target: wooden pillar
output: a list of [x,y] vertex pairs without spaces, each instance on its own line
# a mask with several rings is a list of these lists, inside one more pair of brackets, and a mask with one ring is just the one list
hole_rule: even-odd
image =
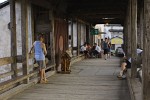
[[128,26],[127,30],[128,28],[127,39],[128,37],[127,46],[127,57],[131,57],[131,33],[132,35],[131,28],[131,0],[129,0],[128,7],[128,12],[127,25],[128,25],[127,28]]
[[143,49],[143,1],[141,0],[140,5],[140,31],[139,29],[140,33],[140,48]]
[[34,43],[35,39],[35,28],[34,30],[35,26],[35,21],[34,16],[35,12],[34,14],[34,7],[33,9],[34,5],[33,7],[31,3],[31,23],[32,35],[32,43]]
[[14,61],[11,65],[11,70],[14,71],[14,76],[13,74],[12,78],[17,77],[17,64],[16,60],[17,52],[17,44],[16,40],[17,42],[16,37],[16,15],[15,4],[15,0],[11,0],[9,1],[10,5],[10,23],[11,37],[11,55],[14,59]]
[[124,47],[126,56],[128,55],[128,46],[129,44],[128,39],[129,41],[128,37],[129,33],[128,35],[128,16],[126,22],[124,29],[125,29],[125,33],[124,31],[123,36],[125,37],[124,41],[125,45]]
[[66,22],[67,20],[66,24],[67,24],[66,26],[67,32],[65,36],[65,40],[67,44],[65,46],[65,50],[69,50],[69,44],[68,46],[69,40],[69,30],[68,32],[69,28],[68,25],[69,27],[69,23],[68,23],[69,21],[67,17]]
[[[23,75],[25,75],[29,74],[28,58],[28,25],[27,10],[27,4],[28,0],[21,0],[21,29],[22,35],[21,33],[22,37],[22,58],[23,64],[22,62],[23,70]],[[29,82],[29,78],[25,80],[24,83],[28,83]]]
[[80,49],[81,41],[81,26],[80,22],[77,21],[77,55],[81,54],[80,53]]
[[[50,26],[51,30],[50,35],[50,39],[51,53],[51,64],[55,64],[55,37],[54,32],[55,34],[54,30],[55,32],[54,25],[54,19],[53,10],[50,10],[49,12],[51,23],[50,22],[51,28]],[[54,69],[55,71],[55,66]]]
[[137,59],[137,55],[136,51],[137,47],[137,0],[131,0],[132,13],[131,20],[132,18],[131,22],[132,20],[131,24],[132,23],[131,29],[132,27],[131,32],[131,42],[132,40],[131,45],[131,53],[132,51],[131,56],[131,77],[134,78],[135,78],[137,74],[136,75],[137,71],[137,64],[136,63]]
[[143,39],[144,41],[143,42],[144,46],[143,44],[143,70],[142,75],[143,73],[142,77],[143,75],[143,83],[142,81],[143,87],[143,99],[141,100],[150,100],[150,0],[144,0],[144,31],[143,36],[144,34]]
[[[124,38],[124,42],[125,46],[124,47],[126,56],[129,57],[129,55],[131,51],[130,52],[131,46],[131,36],[130,38],[131,34],[130,36],[131,32],[130,29],[131,31],[131,27],[128,26],[131,26],[131,17],[130,19],[131,13],[130,15],[131,11],[130,6],[130,2],[128,2],[128,5],[126,14],[126,18],[124,24],[124,34],[123,35],[125,39]],[[130,22],[130,23],[129,24],[129,22]],[[130,57],[131,57],[131,56],[130,55]]]
[[[137,41],[138,39],[137,44],[139,47],[141,43],[141,38],[140,35],[141,37],[141,32],[140,28],[141,28],[140,24],[139,20],[140,21],[138,17],[137,28]],[[139,15],[138,16],[139,18]]]
[[138,39],[137,43],[140,48],[143,48],[143,1],[142,0],[138,0],[138,10],[137,23],[137,29],[138,27],[137,34],[137,41]]
[[[125,54],[127,54],[127,49],[129,49],[127,48],[128,47],[128,26],[127,26],[127,22],[126,22],[126,24],[124,28],[126,30],[124,31],[123,36],[124,36],[124,43],[125,43],[124,48],[125,49]],[[126,20],[127,21],[127,20]]]
[[90,26],[86,25],[86,42],[90,43],[90,38],[89,27]]
[[127,29],[128,31],[127,27],[128,29],[127,24],[127,16],[124,23],[123,38],[124,43],[123,48],[126,55],[127,53],[127,44],[128,40],[127,35],[128,35],[127,32],[128,34]]
[[72,18],[71,25],[71,41],[72,53],[73,55],[73,20]]

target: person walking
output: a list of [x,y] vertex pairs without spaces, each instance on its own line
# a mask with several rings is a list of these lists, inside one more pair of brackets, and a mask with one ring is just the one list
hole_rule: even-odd
[[38,38],[38,40],[34,42],[32,47],[31,48],[30,53],[29,51],[30,55],[34,47],[34,56],[36,61],[39,66],[40,78],[40,83],[46,83],[47,81],[45,71],[46,66],[45,61],[45,56],[47,53],[46,47],[44,42],[43,44],[44,40],[44,39],[42,35],[39,35]]
[[108,57],[108,48],[109,50],[108,46],[108,42],[107,38],[105,38],[105,42],[103,43],[104,55],[106,61]]
[[111,48],[112,44],[111,46],[111,40],[109,38],[108,43],[108,58],[111,58]]

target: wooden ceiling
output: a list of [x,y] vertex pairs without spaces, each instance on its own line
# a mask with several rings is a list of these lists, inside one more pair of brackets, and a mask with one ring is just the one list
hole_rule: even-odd
[[66,0],[67,2],[67,12],[70,16],[75,17],[76,17],[83,20],[93,24],[100,24],[104,23],[103,24],[107,23],[112,24],[123,24],[124,22],[125,17],[127,8],[128,0]]
[[[125,19],[128,2],[129,0],[44,0],[44,1],[38,0],[30,0],[34,3],[41,5],[39,4],[41,4],[45,7],[50,8],[48,7],[53,8],[56,14],[61,12],[62,15],[62,12],[68,16],[66,17],[74,18],[78,18],[89,23],[94,24],[107,24],[105,23],[114,24],[123,24]],[[44,2],[45,1],[45,5],[44,3],[43,5]],[[59,13],[58,17],[60,15]]]

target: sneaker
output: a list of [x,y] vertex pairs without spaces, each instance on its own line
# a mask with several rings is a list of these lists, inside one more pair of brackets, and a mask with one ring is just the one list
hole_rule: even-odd
[[126,75],[123,75],[122,78],[125,79],[126,79]]
[[126,78],[126,76],[124,75],[122,76],[118,75],[117,78],[121,80],[127,79]]
[[118,79],[122,79],[122,76],[118,75],[117,76]]

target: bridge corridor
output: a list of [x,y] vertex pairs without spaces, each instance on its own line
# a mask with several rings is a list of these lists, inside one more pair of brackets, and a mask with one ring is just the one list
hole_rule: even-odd
[[120,61],[120,59],[116,57],[112,57],[112,58],[107,60],[101,59],[86,59],[82,61],[76,63],[71,66],[72,71],[71,74],[56,74],[50,77],[48,83],[44,84],[35,84],[37,85],[31,87],[11,98],[8,100],[130,100],[130,96],[129,91],[127,84],[127,80],[118,80],[117,77],[116,77],[120,69],[119,65]]
[[[1,32],[0,43],[0,100],[5,100],[11,96],[10,100],[60,100],[110,100],[130,100],[129,92],[130,91],[132,100],[150,100],[150,58],[150,33],[150,0],[79,0],[8,0],[0,4],[0,34]],[[114,25],[123,27],[121,30],[122,37],[120,34],[120,30],[113,29],[117,35],[112,36],[123,40],[121,46],[125,52],[127,58],[131,58],[131,69],[127,75],[129,85],[129,91],[127,84],[126,80],[118,80],[116,76],[119,71],[119,59],[114,57],[106,61],[102,59],[86,59],[73,65],[71,74],[56,74],[53,76],[49,77],[49,82],[46,84],[36,84],[38,81],[38,75],[39,71],[34,63],[34,52],[29,55],[29,51],[32,45],[39,35],[43,35],[47,51],[46,59],[47,63],[46,74],[57,72],[62,60],[62,54],[69,50],[72,56],[71,61],[75,62],[79,58],[81,57],[80,48],[85,43],[89,43],[92,47],[95,42],[100,46],[102,42],[101,39],[105,39],[105,37],[112,39],[107,33],[112,33],[112,30],[104,30],[104,28],[114,26]],[[144,51],[141,55],[141,60],[138,59],[137,52],[138,47]],[[103,28],[96,29],[96,24],[103,24]],[[23,92],[19,92],[25,89],[26,88],[28,89]],[[139,67],[141,71],[139,76]],[[12,95],[17,94],[16,97]],[[16,91],[17,88],[20,91]],[[112,44],[116,45],[117,43]],[[15,90],[15,92],[11,91]]]

